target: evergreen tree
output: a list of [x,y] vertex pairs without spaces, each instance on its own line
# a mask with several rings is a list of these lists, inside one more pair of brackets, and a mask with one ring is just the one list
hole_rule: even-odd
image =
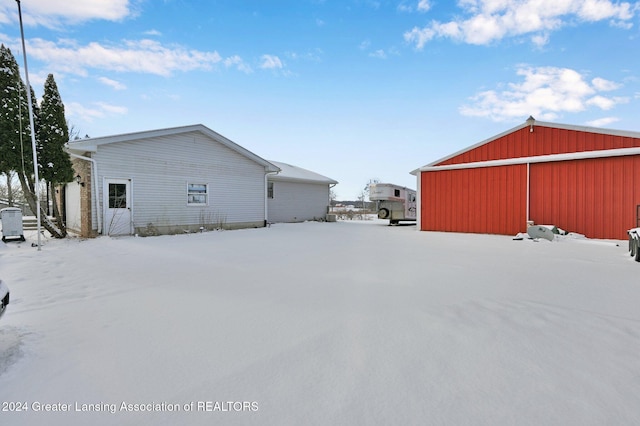
[[40,177],[54,185],[64,184],[73,181],[73,171],[69,155],[64,149],[64,145],[69,141],[69,132],[65,116],[64,107],[53,75],[49,73],[44,86],[44,93],[39,112],[39,122],[36,126],[39,146]]
[[[51,194],[55,194],[55,186],[73,181],[74,174],[70,158],[63,146],[69,141],[69,132],[63,105],[53,74],[49,74],[45,82],[43,99],[38,113],[39,121],[36,125],[38,138],[39,164],[39,173],[41,178],[48,182]],[[52,197],[53,213],[57,220],[58,227],[66,234],[65,226],[59,211],[58,201],[56,197]]]
[[[32,212],[37,212],[37,202],[34,178],[32,143],[26,87],[20,76],[18,65],[11,51],[3,45],[0,45],[0,172],[5,173],[15,171],[22,188],[23,194]],[[64,226],[57,225],[48,220],[41,207],[41,218],[44,217],[42,224],[55,238],[62,238],[67,234]],[[31,97],[34,115],[34,124],[37,133],[39,126],[38,108],[33,90],[30,88],[29,93]],[[66,178],[63,172],[59,177],[55,174],[59,182]]]
[[17,63],[9,48],[0,44],[0,172],[6,173],[12,170],[18,171],[28,174],[33,170],[32,153],[28,108],[25,86],[20,76]]

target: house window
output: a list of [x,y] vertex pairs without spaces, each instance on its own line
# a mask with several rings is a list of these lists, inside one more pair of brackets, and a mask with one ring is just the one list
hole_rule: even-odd
[[195,184],[189,183],[187,190],[188,201],[188,205],[207,205],[208,201],[208,184]]
[[268,184],[267,195],[269,199],[273,199],[274,197],[274,183],[272,182],[268,182]]
[[109,190],[108,203],[108,208],[113,209],[123,208],[127,208],[126,195],[126,184],[114,183],[109,183],[108,190]]

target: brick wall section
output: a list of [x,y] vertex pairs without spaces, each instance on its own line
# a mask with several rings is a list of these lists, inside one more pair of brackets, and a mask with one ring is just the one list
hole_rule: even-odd
[[[92,222],[92,203],[91,199],[92,185],[92,176],[91,163],[85,160],[74,158],[72,160],[72,164],[74,171],[74,175],[81,175],[81,182],[84,182],[84,186],[80,189],[80,212],[81,222],[80,237],[92,238],[97,236],[97,231],[93,229]],[[85,153],[84,156],[90,156],[90,153]]]

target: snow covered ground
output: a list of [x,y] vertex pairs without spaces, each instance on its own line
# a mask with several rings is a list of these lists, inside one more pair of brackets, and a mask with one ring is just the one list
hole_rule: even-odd
[[51,240],[38,252],[29,242],[0,245],[0,277],[10,286],[12,301],[0,324],[0,425],[143,425],[172,424],[339,425],[374,424],[415,425],[485,424],[490,425],[640,425],[640,266],[627,254],[627,244],[568,239],[554,242],[513,241],[512,237],[419,232],[412,226],[387,227],[384,221],[278,224],[269,228],[173,236]]

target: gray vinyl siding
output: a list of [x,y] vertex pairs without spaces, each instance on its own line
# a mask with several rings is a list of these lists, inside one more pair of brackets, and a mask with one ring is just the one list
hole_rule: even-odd
[[273,191],[274,197],[268,200],[268,220],[273,223],[284,222],[298,222],[307,220],[324,219],[327,213],[327,209],[329,204],[329,187],[327,183],[321,184],[305,183],[289,181],[270,180],[273,184]]
[[[98,176],[99,196],[102,204],[104,178],[131,179],[132,219],[135,230],[150,225],[160,228],[168,228],[222,221],[227,224],[264,222],[265,182],[265,170],[263,166],[215,141],[199,132],[189,132],[180,134],[128,142],[111,143],[100,146],[93,157],[98,162]],[[208,206],[194,206],[187,203],[187,183],[208,184]]]

